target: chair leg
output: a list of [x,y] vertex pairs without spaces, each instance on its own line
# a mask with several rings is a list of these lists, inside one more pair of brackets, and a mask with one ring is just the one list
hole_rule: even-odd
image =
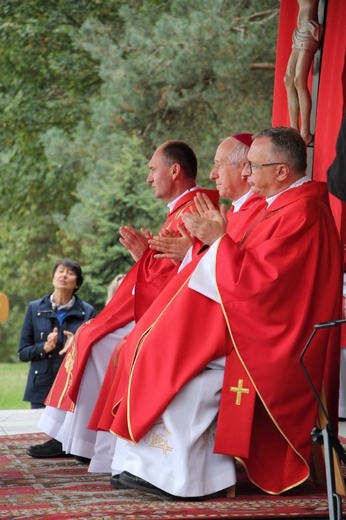
[[[312,477],[315,483],[322,484],[324,485],[326,481],[325,472],[325,456],[324,447],[313,443],[312,452],[312,462],[311,471]],[[340,460],[334,449],[333,452],[334,478],[335,480],[335,490],[339,495],[346,496],[346,487],[344,478],[342,474]],[[317,421],[317,425],[321,430],[325,428],[327,422],[325,417],[321,410],[319,410]],[[324,389],[322,389],[321,399],[323,406],[327,409]]]
[[[317,445],[313,445],[313,449],[311,471],[312,478],[315,483],[321,485],[325,485],[326,481],[325,467],[324,458],[324,448]],[[335,490],[339,495],[346,496],[346,487],[344,478],[341,470],[341,466],[340,461],[337,455],[334,450],[333,455],[334,474],[335,484]]]
[[226,495],[227,498],[235,498],[235,493],[236,495],[235,490],[236,486],[235,484],[233,485],[229,487],[228,487]]
[[345,480],[342,473],[340,461],[336,453],[334,451],[333,456],[334,469],[335,477],[335,483],[336,491],[339,495],[344,496],[346,496],[346,489]]
[[312,445],[312,455],[311,470],[311,474],[314,484],[325,485],[326,479],[325,471],[324,454],[320,446],[314,442]]

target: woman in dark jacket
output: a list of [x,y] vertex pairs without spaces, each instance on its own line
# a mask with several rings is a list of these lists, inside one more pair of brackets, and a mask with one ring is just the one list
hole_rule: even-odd
[[79,264],[72,260],[66,258],[57,261],[52,272],[52,282],[54,289],[53,293],[46,295],[41,299],[30,302],[27,309],[21,333],[18,354],[20,361],[31,362],[27,383],[23,400],[31,402],[31,408],[43,408],[45,399],[53,383],[64,357],[60,352],[63,348],[65,343],[70,335],[75,333],[80,325],[95,315],[94,307],[78,298],[75,294],[83,282],[82,270]]

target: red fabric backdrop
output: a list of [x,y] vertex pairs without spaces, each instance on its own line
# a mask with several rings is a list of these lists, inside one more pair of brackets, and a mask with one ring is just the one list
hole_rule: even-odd
[[[346,90],[346,81],[345,58],[346,36],[345,24],[346,16],[346,0],[325,0],[324,35],[321,48],[320,72],[316,103],[312,108],[316,110],[315,141],[312,165],[313,179],[318,180],[326,180],[326,172],[335,155],[335,145],[345,106]],[[292,44],[292,35],[297,23],[298,9],[298,0],[281,0],[278,33],[272,121],[273,126],[280,125],[289,125],[289,120],[286,91],[283,80]],[[346,233],[346,206],[331,195],[331,203],[335,219],[341,234],[343,243],[345,243]],[[312,72],[310,78],[310,87],[312,79]]]

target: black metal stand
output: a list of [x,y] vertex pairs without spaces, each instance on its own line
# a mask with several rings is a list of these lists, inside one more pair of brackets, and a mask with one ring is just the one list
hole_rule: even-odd
[[311,388],[326,419],[327,423],[324,429],[314,427],[311,433],[313,441],[320,445],[324,445],[327,490],[329,514],[329,520],[342,520],[342,503],[340,495],[336,491],[334,471],[333,448],[345,465],[346,463],[346,452],[338,439],[337,435],[324,406],[303,363],[303,357],[314,336],[319,329],[324,328],[334,327],[346,322],[346,319],[326,322],[315,325],[312,333],[300,356],[300,363]]
[[334,471],[333,447],[341,457],[344,463],[346,463],[346,453],[336,436],[334,429],[331,423],[327,423],[326,427],[322,430],[318,428],[314,428],[312,431],[312,437],[314,441],[320,445],[324,445],[325,456],[326,478],[328,502],[329,516],[330,520],[342,520],[342,503],[340,495],[336,491]]

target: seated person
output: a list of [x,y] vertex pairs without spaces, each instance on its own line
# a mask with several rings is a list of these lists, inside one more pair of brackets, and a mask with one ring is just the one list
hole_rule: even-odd
[[[181,285],[182,270],[164,289],[130,334],[119,353],[115,375],[120,374],[118,391],[114,392],[110,431],[117,437],[113,466],[118,473],[119,486],[142,490],[168,498],[206,497],[235,482],[233,456],[243,464],[252,482],[269,494],[279,494],[303,482],[309,477],[312,442],[311,430],[316,420],[318,405],[299,363],[300,355],[316,323],[340,318],[341,257],[338,234],[329,205],[326,183],[311,181],[306,175],[306,146],[298,132],[292,128],[278,127],[259,132],[251,145],[243,172],[253,192],[266,198],[266,207],[249,222],[240,242],[225,233],[226,223],[185,284]],[[305,362],[315,388],[319,393],[324,383],[328,410],[333,423],[337,422],[339,349],[332,336],[336,330],[326,328],[316,337],[313,352]],[[183,218],[188,231],[198,236],[199,215],[192,214]],[[211,208],[209,201],[202,195],[197,197],[196,206]],[[223,217],[217,211],[213,220],[222,224]]]
[[[40,422],[40,427],[49,435],[61,443],[59,450],[50,441],[29,447],[27,453],[34,457],[55,457],[71,453],[83,461],[93,456],[96,437],[96,432],[88,430],[87,426],[105,374],[110,356],[115,346],[132,328],[134,324],[150,305],[170,277],[174,276],[179,266],[178,262],[163,258],[155,258],[155,252],[148,247],[148,240],[153,235],[143,229],[143,234],[126,225],[121,231],[121,243],[129,249],[136,263],[125,277],[111,300],[95,319],[79,329],[54,382],[46,401],[46,407]],[[153,190],[155,197],[168,203],[169,212],[161,231],[177,232],[183,214],[194,209],[194,195],[199,191],[207,192],[218,204],[218,193],[214,190],[204,190],[196,185],[197,167],[197,158],[191,147],[182,141],[172,141],[164,142],[154,153],[149,163],[149,174],[147,180]],[[192,242],[196,254],[202,245],[198,240],[193,240],[186,232],[185,236],[178,235],[175,239],[177,256],[182,258]]]

